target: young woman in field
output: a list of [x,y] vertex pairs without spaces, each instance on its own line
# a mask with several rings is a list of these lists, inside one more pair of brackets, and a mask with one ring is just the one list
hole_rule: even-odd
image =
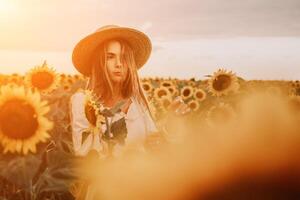
[[[160,131],[149,108],[149,104],[141,86],[138,74],[138,70],[146,63],[151,53],[152,47],[151,42],[147,35],[135,29],[112,25],[108,25],[100,28],[95,32],[82,39],[74,48],[72,57],[74,66],[79,72],[88,77],[88,82],[86,88],[92,91],[102,103],[106,107],[111,108],[121,101],[125,102],[121,108],[121,111],[111,118],[112,122],[119,120],[123,117],[125,119],[127,134],[125,141],[125,145],[116,145],[115,151],[119,152],[120,146],[133,146],[138,150],[144,150],[144,142],[150,138],[156,138]],[[78,92],[71,96],[70,107],[72,134],[74,150],[77,155],[87,155],[92,149],[100,153],[104,151],[105,145],[102,139],[103,135],[99,134],[89,134],[83,142],[82,132],[90,125],[85,114],[85,92]],[[184,115],[190,111],[189,107],[180,100],[180,98],[177,98],[170,106],[171,110],[178,113]],[[101,128],[103,134],[107,128],[104,123]]]

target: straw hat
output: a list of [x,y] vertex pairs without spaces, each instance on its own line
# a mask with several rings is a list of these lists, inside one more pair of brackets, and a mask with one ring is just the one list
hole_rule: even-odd
[[135,61],[138,69],[144,65],[148,59],[150,55],[152,48],[151,42],[147,35],[135,29],[126,27],[122,27],[114,25],[108,25],[102,27],[98,29],[93,33],[87,36],[78,42],[73,51],[72,58],[73,64],[79,72],[87,76],[90,74],[91,68],[90,59],[93,52],[101,43],[110,39],[119,38],[123,39],[128,42],[128,43],[132,48],[134,52]]

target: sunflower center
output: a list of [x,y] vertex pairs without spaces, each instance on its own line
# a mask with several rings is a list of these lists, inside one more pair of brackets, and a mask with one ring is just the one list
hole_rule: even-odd
[[191,92],[189,89],[185,89],[183,92],[184,97],[185,96],[189,96]]
[[170,88],[167,89],[173,94],[175,91],[174,89],[170,87]]
[[32,81],[32,85],[37,88],[42,90],[45,89],[46,89],[51,86],[54,80],[54,79],[53,75],[48,72],[40,71],[42,72],[37,72],[33,74],[31,79]]
[[159,90],[158,92],[158,96],[161,97],[167,95],[167,92],[164,90]]
[[86,117],[90,124],[93,124],[91,125],[96,126],[97,117],[95,113],[95,109],[88,103],[87,105],[86,103],[85,109],[85,113]]
[[196,93],[196,96],[198,99],[202,99],[203,95],[204,96],[202,92],[200,92],[200,91]]
[[227,75],[224,74],[222,75],[217,76],[215,80],[213,82],[213,88],[218,91],[222,91],[226,89],[230,86],[231,82],[231,77]]
[[170,83],[166,82],[165,81],[162,85],[165,87],[170,87],[172,85]]
[[149,91],[150,90],[150,86],[147,84],[143,84],[143,87],[145,91]]
[[17,139],[26,139],[32,137],[36,132],[38,128],[38,124],[37,117],[35,110],[27,101],[20,99],[13,99],[6,101],[0,108],[0,129],[2,133],[6,136],[10,138]]
[[70,77],[67,81],[69,84],[73,84],[73,81]]
[[192,102],[193,103],[189,103],[191,104],[189,105],[192,110],[195,110],[197,107],[196,103]]
[[75,74],[77,75],[74,75],[74,79],[77,80],[80,78],[79,75]]
[[71,88],[67,85],[66,85],[64,86],[63,87],[64,90],[69,90]]

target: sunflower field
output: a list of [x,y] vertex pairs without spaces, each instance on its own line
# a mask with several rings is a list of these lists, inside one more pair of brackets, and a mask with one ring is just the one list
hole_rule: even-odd
[[[71,95],[81,90],[85,91],[87,77],[77,74],[72,75],[58,73],[45,62],[43,65],[34,67],[25,74],[0,74],[0,196],[0,200],[37,199],[75,199],[72,189],[73,183],[78,177],[74,163],[81,159],[75,156],[73,151],[69,111],[69,103]],[[140,82],[149,102],[150,107],[157,122],[162,121],[168,113],[168,107],[177,96],[181,96],[184,102],[193,110],[186,116],[187,122],[200,122],[192,125],[196,130],[204,126],[210,127],[222,123],[226,123],[235,117],[238,110],[240,100],[252,92],[259,92],[267,95],[280,96],[284,98],[290,108],[300,121],[300,81],[262,80],[245,80],[231,71],[224,69],[220,69],[202,79],[191,78],[187,80],[172,78],[146,77],[141,78]],[[91,128],[96,128],[98,120],[104,122],[105,118],[100,118],[94,113],[98,108],[95,101],[89,100],[86,109],[86,116],[91,124]],[[173,131],[171,127],[166,131],[171,135]],[[93,98],[92,94],[86,96]]]

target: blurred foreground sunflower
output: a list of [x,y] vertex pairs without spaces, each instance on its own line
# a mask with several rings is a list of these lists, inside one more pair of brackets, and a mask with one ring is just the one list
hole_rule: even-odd
[[232,107],[228,104],[222,102],[218,104],[211,107],[208,111],[206,117],[206,122],[209,124],[207,125],[213,126],[222,124],[226,124],[228,122],[236,116],[236,114]]
[[214,72],[213,77],[212,75],[208,82],[208,89],[211,94],[218,97],[221,96],[226,95],[230,92],[236,92],[239,88],[238,78],[236,76],[232,71],[227,71],[223,69],[220,69],[216,72]]
[[46,101],[41,101],[40,93],[27,90],[22,86],[5,85],[0,88],[0,142],[4,149],[4,153],[10,152],[12,153],[16,152],[25,154],[25,155],[29,152],[36,153],[36,145],[40,142],[44,142],[51,136],[47,133],[53,128],[53,122],[49,121],[45,116],[45,115],[50,109]]
[[25,84],[29,87],[35,88],[39,90],[40,92],[44,93],[48,93],[52,91],[58,87],[59,81],[59,76],[55,71],[54,69],[48,67],[48,66],[45,60],[42,66],[38,66],[32,69],[28,72],[26,73],[25,78]]
[[164,113],[165,113],[169,110],[168,109],[172,102],[172,98],[169,96],[164,96],[158,100],[159,104],[159,105],[161,108],[163,112]]
[[280,88],[275,86],[269,86],[268,88],[267,86],[266,92],[271,95],[278,95],[276,96],[281,95],[282,95],[282,92]]

